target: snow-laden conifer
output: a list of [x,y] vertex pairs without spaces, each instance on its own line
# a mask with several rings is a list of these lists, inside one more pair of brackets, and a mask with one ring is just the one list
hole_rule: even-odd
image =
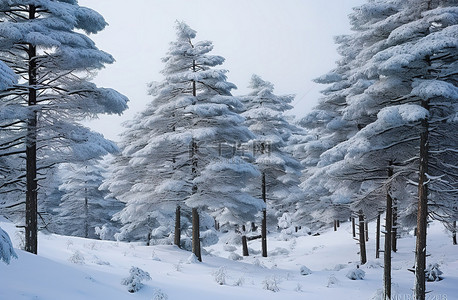
[[[33,0],[27,1],[9,0],[0,2],[0,30],[2,34],[0,38],[0,59],[21,78],[18,83],[2,92],[2,109],[13,109],[15,113],[2,119],[2,128],[1,143],[6,145],[3,155],[13,156],[16,161],[25,155],[27,167],[25,177],[20,173],[12,176],[10,180],[26,180],[22,187],[26,192],[26,250],[36,253],[37,211],[37,194],[41,171],[63,161],[70,162],[83,161],[115,151],[116,147],[112,142],[105,140],[103,136],[80,125],[81,120],[93,117],[100,113],[119,114],[126,109],[127,98],[111,89],[100,88],[89,81],[89,72],[93,72],[114,61],[112,56],[98,49],[90,38],[81,31],[88,34],[100,32],[107,24],[101,15],[90,9],[78,5],[77,1],[53,1]],[[21,171],[24,167],[16,169]]]

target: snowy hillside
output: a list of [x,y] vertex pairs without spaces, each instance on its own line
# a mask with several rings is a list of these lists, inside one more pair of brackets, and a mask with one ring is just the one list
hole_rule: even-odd
[[[241,252],[241,246],[228,244],[231,234],[221,235],[219,243],[206,249],[209,253],[203,256],[203,263],[194,262],[189,252],[181,250],[174,246],[144,246],[134,243],[101,241],[64,236],[39,234],[39,256],[33,255],[17,249],[21,242],[16,227],[4,219],[0,219],[0,226],[9,233],[19,258],[13,259],[9,265],[0,262],[0,300],[44,299],[48,300],[105,299],[168,299],[159,295],[167,295],[169,299],[239,299],[377,299],[377,290],[382,287],[383,259],[374,259],[374,239],[370,240],[368,246],[369,262],[361,267],[365,274],[364,280],[351,280],[345,276],[355,268],[359,259],[357,252],[358,246],[351,236],[351,225],[344,222],[337,232],[329,231],[318,236],[302,236],[285,241],[278,235],[270,235],[268,240],[269,258],[260,257],[260,240],[253,240],[249,244],[252,255],[236,262],[228,257],[236,258]],[[458,246],[454,246],[441,224],[433,223],[429,230],[428,239],[428,263],[438,263],[443,273],[443,281],[427,282],[428,299],[458,299]],[[409,299],[414,277],[407,269],[413,266],[415,239],[411,235],[399,240],[399,251],[393,254],[393,299]],[[144,281],[144,287],[136,293],[129,293],[121,281],[128,276],[132,265],[149,273],[151,280]],[[313,272],[308,275],[301,275],[301,266],[305,266]]]

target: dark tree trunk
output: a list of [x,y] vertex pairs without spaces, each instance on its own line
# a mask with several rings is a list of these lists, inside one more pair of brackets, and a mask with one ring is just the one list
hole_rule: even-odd
[[89,208],[88,203],[87,188],[85,188],[85,196],[84,203],[85,221],[85,238],[88,238],[89,236]]
[[192,211],[192,251],[196,256],[199,261],[202,262],[200,240],[200,231],[199,216],[197,208],[193,208]]
[[[392,211],[393,203],[391,195],[388,189],[386,196],[386,207],[385,230],[385,235],[384,258],[384,291],[385,299],[391,299],[391,248],[392,248],[391,244],[392,238],[391,240],[392,230],[392,218],[393,214]],[[391,161],[388,170],[388,178],[391,178],[393,175],[392,163]]]
[[334,227],[334,231],[337,231],[337,222],[335,219],[333,223]]
[[[266,212],[266,208],[264,208],[263,211],[263,215],[261,233],[262,239],[261,237],[262,243],[262,255],[263,257],[267,257],[267,231]],[[264,202],[265,204],[266,202],[266,181],[265,172],[263,172],[262,175],[262,198]]]
[[377,217],[376,228],[376,253],[375,257],[378,259],[380,255],[379,256],[380,252],[380,215],[379,213]]
[[392,236],[391,234],[392,243],[391,241],[392,246],[392,250],[393,252],[397,252],[397,208],[396,199],[393,199],[392,219]]
[[245,225],[242,225],[242,250],[243,256],[249,256],[249,254],[247,242],[246,229]]
[[[416,247],[415,277],[415,299],[420,300],[425,300],[426,291],[425,287],[426,249],[427,225],[428,208],[427,205],[427,199],[428,189],[427,185],[428,161],[428,155],[429,147],[428,143],[429,137],[429,124],[426,118],[422,120],[422,131],[420,137],[420,163],[419,172],[418,195],[417,227]],[[426,101],[422,101],[422,106],[429,111],[429,106]]]
[[359,213],[359,236],[360,254],[361,264],[365,264],[367,261],[366,252],[365,237],[364,224],[365,224],[364,220],[364,216],[362,210],[360,210]]
[[352,234],[353,238],[356,238],[356,228],[355,221],[355,217],[351,217],[352,227]]
[[365,221],[364,227],[365,231],[365,234],[366,242],[369,241],[369,234],[368,223],[369,222]]
[[457,230],[456,221],[454,221],[453,224],[453,230],[452,235],[453,245],[457,245],[457,239],[456,234]]
[[340,220],[336,220],[337,229],[338,228],[340,227]]
[[[38,208],[37,185],[37,148],[36,144],[37,132],[37,116],[36,112],[33,108],[37,103],[37,90],[36,92],[37,78],[36,49],[34,45],[28,43],[28,74],[29,78],[28,101],[28,105],[31,109],[31,114],[27,122],[26,153],[26,195],[25,246],[25,250],[33,254],[37,254],[38,243],[37,239],[38,231]],[[36,7],[30,4],[29,9],[29,19],[35,19]]]
[[174,244],[178,246],[179,247],[181,247],[181,207],[178,205],[176,208],[175,219],[174,238]]

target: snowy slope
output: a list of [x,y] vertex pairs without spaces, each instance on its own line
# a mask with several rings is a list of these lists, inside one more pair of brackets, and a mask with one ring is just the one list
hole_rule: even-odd
[[[19,257],[7,265],[0,262],[0,300],[42,299],[48,300],[105,299],[152,299],[158,288],[167,295],[169,300],[176,299],[232,299],[279,299],[283,300],[304,299],[376,299],[377,290],[381,288],[383,275],[383,259],[375,259],[374,239],[370,240],[368,246],[368,263],[360,268],[366,272],[365,280],[350,280],[345,275],[358,264],[357,243],[352,239],[349,224],[344,222],[337,232],[330,231],[318,236],[303,236],[285,241],[277,240],[281,235],[274,235],[268,238],[269,258],[263,258],[258,254],[235,261],[228,258],[233,248],[226,244],[227,237],[221,237],[219,244],[205,249],[210,253],[203,256],[203,263],[192,262],[190,253],[173,246],[144,246],[132,243],[101,241],[55,235],[39,234],[39,255],[35,256],[20,250],[16,250]],[[427,289],[431,291],[427,299],[458,299],[458,246],[453,246],[449,237],[441,225],[434,223],[429,230],[428,251],[431,255],[427,262],[437,262],[444,273],[444,281],[427,283]],[[408,236],[399,240],[399,251],[393,254],[393,299],[409,299],[414,277],[408,270],[413,264],[414,237]],[[145,287],[132,295],[121,282],[128,274],[132,265],[149,272],[152,280],[144,282]],[[21,242],[15,226],[0,217],[0,226],[8,232],[16,248]],[[215,279],[215,273],[224,266],[225,284],[219,285]],[[260,251],[260,240],[250,241],[249,247],[255,252]],[[300,268],[303,264],[312,270],[312,274],[306,276],[300,275]],[[275,292],[264,289],[267,283],[273,284],[275,280],[279,291]],[[234,253],[241,254],[240,245]]]

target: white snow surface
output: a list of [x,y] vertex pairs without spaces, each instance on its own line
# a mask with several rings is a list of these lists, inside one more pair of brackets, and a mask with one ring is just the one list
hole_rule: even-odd
[[[238,260],[232,260],[227,257],[241,257],[241,245],[226,246],[232,232],[221,237],[218,244],[206,248],[209,254],[203,256],[203,263],[190,259],[191,253],[170,245],[144,246],[137,243],[102,241],[49,234],[39,234],[39,256],[33,255],[18,249],[20,238],[14,225],[0,217],[0,226],[11,236],[18,258],[11,260],[10,265],[0,262],[0,299],[9,300],[43,299],[52,300],[108,299],[112,300],[141,299],[156,299],[156,294],[167,295],[169,299],[229,300],[278,299],[284,300],[305,299],[379,299],[383,282],[383,252],[380,259],[375,259],[374,223],[370,223],[370,239],[367,246],[368,262],[360,267],[366,274],[363,280],[351,280],[345,276],[358,265],[358,246],[352,238],[350,222],[342,223],[337,232],[327,231],[318,236],[299,236],[280,241],[280,233],[271,233],[268,237],[269,258],[260,257],[260,240],[249,241],[251,256]],[[443,281],[427,282],[428,297],[438,297],[433,299],[458,299],[458,246],[453,246],[450,237],[439,223],[432,223],[428,231],[428,263],[437,263],[443,272]],[[392,253],[393,299],[410,299],[414,276],[407,269],[413,266],[414,260],[415,238],[411,235],[406,235],[398,241],[398,253]],[[127,277],[132,266],[137,267],[150,274],[151,280],[143,281],[144,287],[132,295],[121,282]],[[306,266],[313,272],[306,276],[300,274],[302,266]],[[267,289],[271,285],[278,288],[277,292]],[[217,281],[223,274],[224,280]]]

